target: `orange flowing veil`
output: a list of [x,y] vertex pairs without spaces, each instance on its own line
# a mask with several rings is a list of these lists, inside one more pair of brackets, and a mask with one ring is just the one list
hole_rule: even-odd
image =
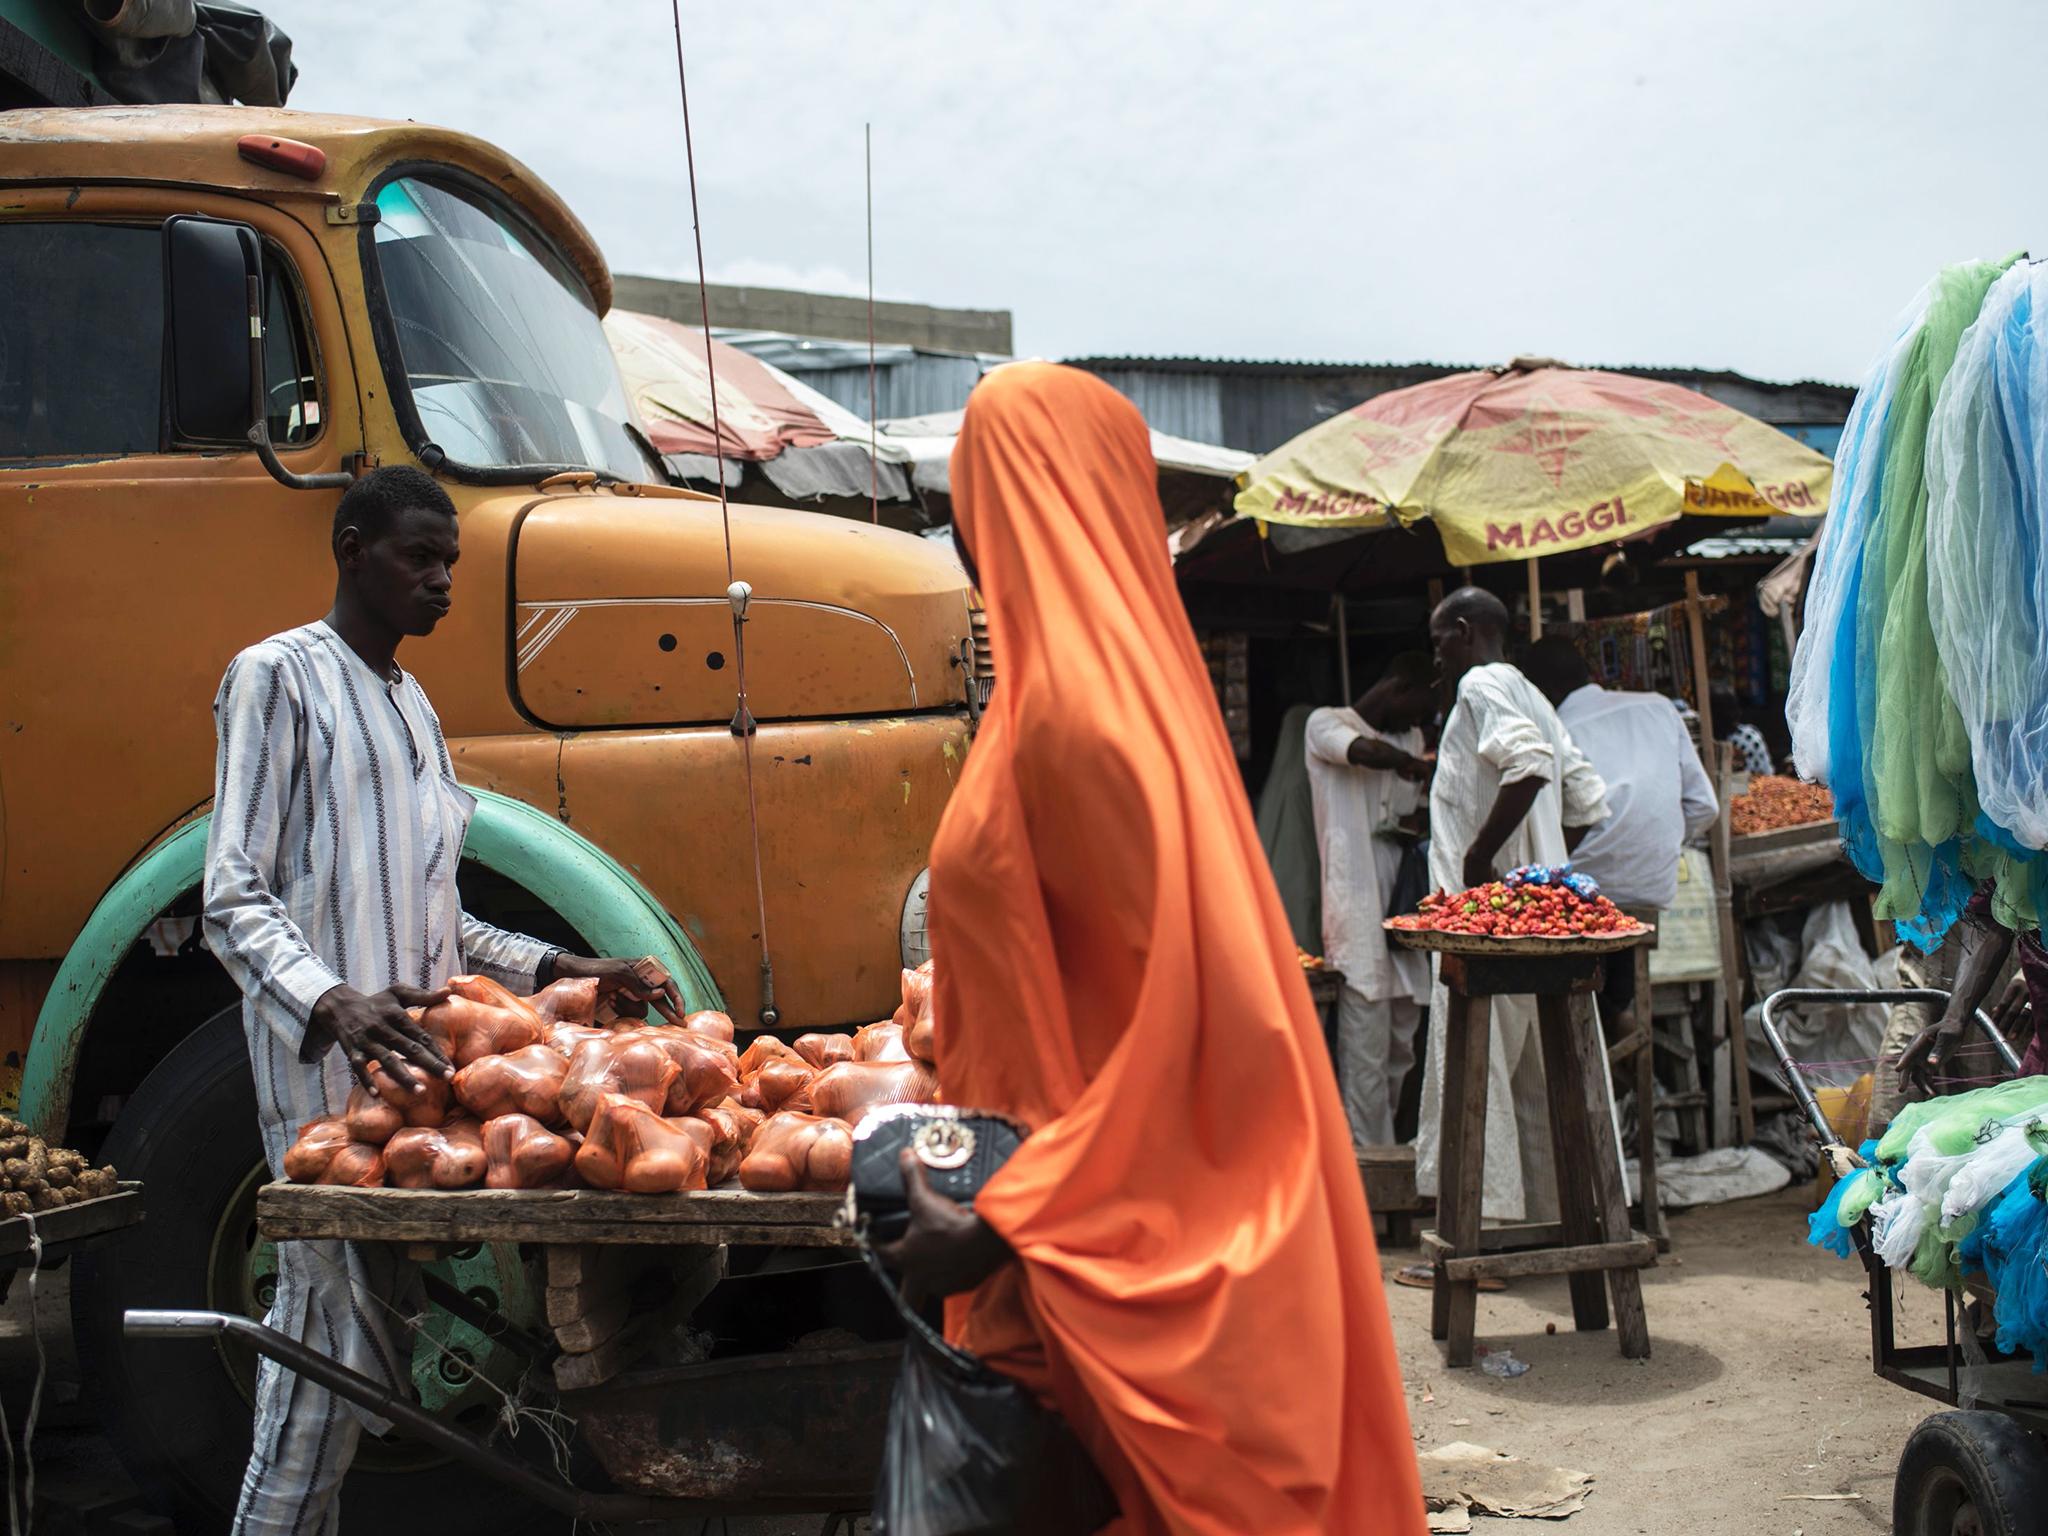
[[999,682],[934,846],[930,912],[943,1098],[1021,1117],[1035,1132],[976,1202],[1021,1260],[948,1308],[952,1336],[1056,1405],[1090,1445],[1123,1502],[1118,1532],[1418,1534],[1426,1529],[1417,1470],[1368,1211],[1326,1051],[1202,660],[1173,584],[1147,431],[1136,409],[1094,376],[1054,365],[1016,363],[993,372],[973,393],[952,462],[955,519],[987,599]]

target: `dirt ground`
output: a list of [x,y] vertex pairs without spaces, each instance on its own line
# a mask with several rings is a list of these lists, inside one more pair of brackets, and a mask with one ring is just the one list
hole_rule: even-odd
[[[1613,1333],[1574,1333],[1563,1280],[1519,1281],[1505,1294],[1481,1296],[1480,1344],[1510,1350],[1532,1368],[1513,1380],[1447,1368],[1428,1333],[1429,1293],[1391,1285],[1391,1273],[1416,1250],[1387,1250],[1382,1256],[1418,1450],[1462,1439],[1595,1475],[1587,1507],[1567,1520],[1522,1526],[1527,1536],[1864,1536],[1889,1530],[1891,1479],[1907,1434],[1935,1405],[1877,1379],[1870,1371],[1863,1270],[1804,1245],[1804,1219],[1813,1202],[1810,1188],[1795,1186],[1775,1196],[1673,1216],[1673,1252],[1645,1277],[1653,1357],[1640,1364],[1620,1358]],[[43,1483],[72,1493],[119,1484],[70,1382],[63,1275],[47,1276],[42,1319],[54,1377],[36,1447]],[[0,1314],[0,1390],[17,1434],[34,1361],[20,1286]],[[1910,1283],[1902,1296],[1915,1338],[1939,1339],[1939,1300]],[[820,1519],[731,1522],[730,1536],[817,1536]],[[1478,1519],[1474,1531],[1512,1536],[1513,1522]],[[1790,1496],[1847,1493],[1859,1498],[1813,1502]],[[677,1536],[698,1536],[699,1523],[690,1521]]]
[[[1864,1271],[1804,1244],[1805,1216],[1814,1203],[1811,1187],[1796,1185],[1776,1195],[1672,1216],[1672,1252],[1644,1277],[1653,1356],[1643,1363],[1621,1359],[1612,1333],[1574,1333],[1563,1279],[1516,1281],[1508,1293],[1481,1296],[1477,1337],[1484,1347],[1509,1349],[1532,1369],[1513,1380],[1445,1368],[1429,1333],[1429,1292],[1389,1286],[1417,1448],[1464,1440],[1595,1474],[1594,1493],[1581,1512],[1562,1522],[1531,1526],[1528,1536],[1693,1536],[1698,1533],[1846,1536],[1889,1531],[1892,1476],[1911,1427],[1939,1406],[1880,1380],[1871,1372]],[[1940,1338],[1939,1299],[1925,1291],[1902,1300],[1915,1327],[1909,1338]],[[1510,1532],[1513,1522],[1474,1520],[1475,1532]],[[1413,1255],[1391,1250],[1382,1255],[1387,1275]],[[1855,1499],[1815,1502],[1793,1496],[1854,1493]]]

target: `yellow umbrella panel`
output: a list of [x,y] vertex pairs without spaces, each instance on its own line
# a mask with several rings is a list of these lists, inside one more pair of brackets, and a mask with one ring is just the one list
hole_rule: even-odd
[[1239,515],[1296,526],[1365,527],[1433,521],[1453,564],[1470,565],[1520,560],[1611,542],[1690,514],[1753,517],[1784,513],[1818,517],[1825,509],[1833,466],[1827,458],[1762,422],[1691,390],[1670,383],[1601,371],[1519,365],[1510,368],[1458,374],[1379,396],[1300,435],[1253,465],[1234,504]]

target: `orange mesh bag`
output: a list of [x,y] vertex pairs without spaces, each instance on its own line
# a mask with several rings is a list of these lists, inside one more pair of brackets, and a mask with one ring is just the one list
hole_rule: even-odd
[[802,1061],[802,1057],[791,1047],[774,1036],[761,1033],[752,1040],[741,1054],[738,1061],[739,1076],[743,1082],[755,1073],[769,1060]]
[[823,1069],[838,1062],[852,1060],[854,1049],[853,1037],[842,1033],[811,1033],[799,1036],[792,1047],[802,1059],[814,1068]]
[[742,1084],[739,1097],[743,1105],[771,1114],[787,1109],[807,1112],[811,1109],[810,1086],[816,1075],[815,1070],[800,1060],[771,1059]]
[[810,1096],[814,1113],[855,1124],[871,1109],[890,1104],[933,1102],[938,1087],[935,1074],[923,1062],[906,1061],[848,1061],[833,1066],[818,1074],[811,1084]]
[[452,1083],[456,1099],[475,1117],[484,1122],[503,1115],[522,1114],[554,1126],[562,1123],[559,1099],[562,1082],[570,1065],[567,1057],[549,1046],[536,1044],[504,1055],[484,1057],[459,1070]]
[[620,1031],[617,1037],[621,1042],[648,1041],[662,1049],[679,1069],[662,1112],[670,1116],[686,1115],[725,1098],[738,1086],[737,1053],[731,1043],[673,1026],[653,1025]]
[[659,1041],[630,1038],[624,1033],[583,1044],[571,1058],[559,1092],[560,1113],[568,1126],[586,1134],[605,1094],[621,1094],[637,1099],[658,1115],[666,1106],[672,1086],[681,1073]]
[[708,1035],[731,1043],[734,1039],[735,1031],[732,1019],[725,1013],[715,1010],[701,1010],[687,1014],[683,1019],[680,1027],[693,1032]]
[[346,1103],[343,1118],[349,1136],[357,1142],[380,1147],[406,1125],[405,1112],[396,1104],[386,1102],[383,1097],[358,1085],[351,1090]]
[[682,1120],[668,1121],[637,1099],[609,1093],[602,1098],[575,1162],[578,1173],[594,1187],[649,1194],[706,1188],[709,1167],[708,1151]]
[[375,1187],[384,1183],[384,1159],[378,1147],[353,1140],[343,1117],[329,1115],[306,1123],[282,1160],[287,1180],[298,1183]]
[[542,1041],[548,1031],[530,1004],[487,977],[471,975],[450,978],[446,985],[452,996],[418,1015],[444,1056],[459,1068],[489,1055],[505,1054]]
[[474,1120],[459,1117],[440,1127],[409,1127],[396,1133],[384,1147],[385,1169],[394,1188],[448,1190],[466,1188],[482,1183],[487,1165],[481,1126]]
[[592,978],[564,978],[523,999],[545,1025],[594,1026],[598,994],[598,979]]
[[826,1192],[843,1191],[849,1181],[853,1146],[851,1129],[841,1121],[797,1112],[781,1112],[767,1118],[757,1130],[739,1168],[739,1179],[744,1188],[760,1192],[803,1190]]
[[486,1188],[539,1189],[574,1182],[572,1174],[576,1145],[527,1114],[513,1113],[492,1118],[483,1125],[483,1141],[486,1160]]
[[902,971],[902,1003],[892,1021],[902,1026],[905,1049],[913,1059],[929,1063],[936,1062],[936,1046],[932,1004],[934,984],[933,964],[929,960],[917,968]]
[[909,1061],[910,1054],[905,1044],[903,1028],[892,1020],[867,1025],[854,1034],[854,1059],[864,1061]]
[[667,1122],[690,1134],[705,1154],[707,1162],[707,1187],[720,1187],[732,1179],[746,1150],[736,1122],[714,1107],[700,1115],[672,1118]]

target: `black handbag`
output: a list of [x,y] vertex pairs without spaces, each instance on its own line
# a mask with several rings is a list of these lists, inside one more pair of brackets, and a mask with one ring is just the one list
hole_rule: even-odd
[[915,1153],[933,1190],[963,1205],[970,1205],[981,1188],[1029,1134],[1022,1124],[999,1114],[961,1110],[953,1106],[905,1104],[881,1107],[864,1116],[854,1133],[851,1172],[845,1215],[846,1224],[884,1243],[903,1236],[910,1218],[899,1159],[906,1148]]
[[1389,917],[1413,913],[1431,890],[1428,868],[1429,839],[1424,838],[1405,843],[1384,914]]
[[907,1331],[902,1370],[892,1400],[871,1520],[875,1536],[1093,1536],[1118,1515],[1116,1498],[1071,1429],[1018,1384],[953,1346],[904,1298],[875,1253],[870,1239],[900,1236],[910,1220],[899,1160],[905,1147],[915,1153],[933,1188],[965,1205],[1026,1137],[1027,1129],[1006,1117],[943,1106],[905,1105],[875,1110],[856,1128],[852,1173],[844,1219],[856,1233],[862,1258],[894,1303]]

